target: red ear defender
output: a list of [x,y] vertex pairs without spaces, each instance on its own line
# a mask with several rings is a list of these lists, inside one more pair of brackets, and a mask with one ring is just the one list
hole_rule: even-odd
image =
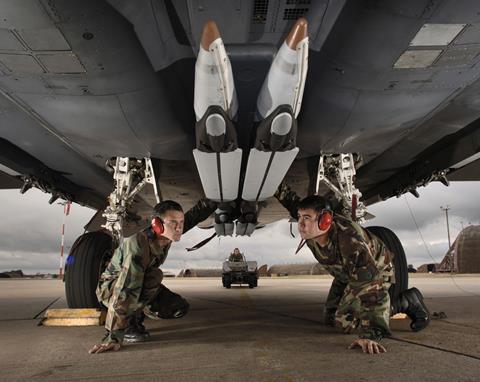
[[328,210],[323,210],[318,221],[318,226],[321,231],[325,231],[329,229],[333,221],[333,214],[332,212]]
[[164,225],[162,221],[159,217],[154,217],[151,222],[151,227],[153,232],[158,236],[162,235],[164,232]]

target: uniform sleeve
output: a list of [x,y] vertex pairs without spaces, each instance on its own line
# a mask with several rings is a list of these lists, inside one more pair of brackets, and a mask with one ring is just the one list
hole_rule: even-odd
[[189,230],[194,227],[199,223],[206,219],[215,211],[216,207],[216,203],[213,202],[207,199],[201,199],[198,203],[185,213],[185,220],[183,234]]
[[328,309],[332,309],[336,310],[343,295],[347,285],[348,284],[336,278],[333,279],[325,304],[325,308]]
[[390,285],[388,281],[383,279],[383,275],[378,269],[372,249],[367,241],[359,240],[352,243],[352,258],[350,259],[349,288],[359,305],[360,337],[375,340],[379,340],[384,336],[390,334],[389,324],[390,308],[390,300],[388,290]]
[[300,202],[300,197],[293,191],[290,188],[286,183],[282,182],[277,190],[274,195],[277,199],[282,205],[282,206],[288,210],[292,218],[297,219],[298,211],[298,205]]
[[122,342],[123,338],[123,331],[128,325],[128,318],[138,310],[139,306],[139,299],[142,288],[144,276],[144,271],[142,255],[142,249],[136,240],[126,240],[122,246],[123,256],[122,268],[117,280],[111,297],[109,303],[105,327],[110,331],[112,337]]

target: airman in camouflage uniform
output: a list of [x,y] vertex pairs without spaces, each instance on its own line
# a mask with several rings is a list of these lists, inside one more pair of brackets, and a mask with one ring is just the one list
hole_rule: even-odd
[[346,333],[350,333],[357,329],[360,333],[360,338],[352,343],[350,348],[361,347],[364,352],[374,353],[385,352],[385,348],[378,343],[383,337],[390,334],[389,319],[391,313],[404,312],[412,318],[411,328],[417,332],[429,324],[429,314],[418,289],[412,288],[400,294],[396,301],[391,302],[389,292],[390,285],[395,282],[394,277],[393,254],[381,240],[351,220],[339,214],[334,214],[332,224],[322,232],[318,220],[324,210],[331,211],[328,201],[322,197],[314,195],[301,200],[288,186],[282,184],[275,195],[281,203],[299,223],[299,232],[317,260],[334,277],[325,306],[325,323],[330,326],[338,326]]
[[143,326],[144,310],[161,318],[178,318],[183,316],[187,313],[189,305],[185,299],[169,290],[162,284],[163,274],[159,268],[166,260],[172,241],[178,241],[182,234],[207,218],[215,209],[214,203],[202,200],[184,215],[179,203],[171,201],[164,201],[155,206],[153,214],[161,219],[164,226],[164,232],[160,235],[156,235],[151,227],[125,239],[121,245],[116,249],[110,262],[101,276],[97,290],[97,295],[101,303],[108,308],[106,323],[107,333],[101,344],[95,345],[89,353],[98,353],[110,350],[118,350],[125,339],[134,342],[148,338],[148,333]]
[[239,262],[243,261],[243,257],[238,248],[235,248],[233,252],[231,253],[229,257],[229,261],[234,262]]

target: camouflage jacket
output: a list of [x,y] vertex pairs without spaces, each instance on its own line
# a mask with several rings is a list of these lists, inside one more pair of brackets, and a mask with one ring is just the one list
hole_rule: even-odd
[[234,262],[239,262],[243,261],[243,255],[241,254],[237,254],[231,253],[229,257],[229,261]]
[[[388,250],[382,241],[354,222],[337,214],[328,233],[329,240],[323,248],[314,238],[306,241],[317,261],[337,280],[336,285],[343,285],[345,288],[337,306],[336,321],[347,334],[357,326],[361,338],[379,340],[384,336],[390,334],[389,324],[390,304],[388,289],[394,281],[393,262],[393,253]],[[348,317],[351,313],[352,317]]]
[[[97,295],[100,301],[108,304],[106,327],[110,332],[117,332],[117,338],[121,339],[123,330],[128,326],[128,318],[143,306],[144,302],[140,300],[145,273],[162,265],[167,257],[170,244],[162,247],[148,238],[147,231],[145,230],[125,239],[122,244],[115,251],[110,262],[100,278],[99,286],[97,290]],[[191,209],[185,213],[184,233],[208,217],[215,209],[215,204],[202,199]],[[113,294],[109,292],[113,289]]]
[[[311,250],[317,260],[330,274],[343,283],[357,283],[380,278],[384,276],[393,277],[393,254],[388,250],[383,242],[350,219],[336,213],[328,234],[329,240],[326,246],[322,247],[313,239],[307,241],[307,245]],[[282,183],[275,194],[280,203],[287,209],[292,217],[296,219],[298,213],[297,209],[300,199],[289,187]]]
[[340,215],[335,215],[333,223],[328,233],[329,240],[327,244],[322,247],[313,239],[307,240],[307,245],[311,250],[318,262],[334,277],[343,283],[347,283],[354,289],[362,284],[381,279],[387,279],[393,283],[393,254],[388,250],[383,242],[356,223]]
[[[384,243],[352,220],[341,215],[337,214],[328,233],[328,243],[323,247],[313,239],[307,240],[306,243],[319,263],[335,278],[337,284],[346,286],[349,293],[360,295],[373,286],[380,288],[388,286],[394,282],[393,253],[388,250]],[[372,309],[372,302],[361,298],[360,303],[359,321],[368,322],[372,325],[364,325],[360,328],[362,336],[369,337],[368,331],[377,325],[381,328],[384,333],[389,333],[388,325],[389,305],[384,303],[388,300],[388,292],[384,299],[378,299],[378,304],[383,306]],[[297,215],[297,206],[300,201],[299,197],[285,185],[281,185],[279,189],[275,195],[280,202],[290,213],[292,217]],[[374,315],[379,317],[372,317],[372,310]]]
[[140,297],[142,291],[145,273],[152,269],[157,268],[165,262],[171,244],[162,247],[155,242],[149,239],[146,231],[142,231],[123,240],[123,243],[116,249],[110,262],[100,278],[99,286],[97,289],[97,295],[100,301],[108,307],[106,326],[107,330],[112,331],[124,330],[128,325],[128,318],[138,310],[142,305]]

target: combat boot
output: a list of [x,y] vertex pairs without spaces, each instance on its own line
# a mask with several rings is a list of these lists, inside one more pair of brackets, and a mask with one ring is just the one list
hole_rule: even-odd
[[326,308],[324,312],[324,323],[326,326],[335,327],[335,321],[336,323],[335,317],[337,309],[335,308]]
[[160,318],[165,319],[175,319],[180,318],[187,314],[189,309],[189,305],[186,299],[171,291],[162,284],[160,290],[156,297],[143,311],[148,317],[156,319]]
[[423,301],[423,297],[420,291],[416,288],[411,288],[399,294],[399,311],[408,315],[412,320],[410,326],[413,331],[418,331],[422,330],[427,327],[430,321],[430,314],[426,306]]
[[143,323],[145,316],[142,311],[141,314],[131,317],[129,321],[129,325],[125,331],[124,338],[124,342],[130,343],[139,342],[143,342],[149,340],[150,334],[146,329]]

